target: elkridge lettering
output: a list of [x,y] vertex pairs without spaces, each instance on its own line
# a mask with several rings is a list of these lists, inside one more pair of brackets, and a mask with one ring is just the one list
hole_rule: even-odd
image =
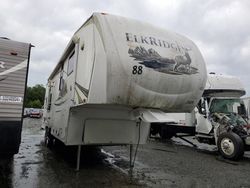
[[191,50],[192,49],[179,45],[176,41],[174,42],[170,42],[163,40],[155,38],[156,37],[146,36],[137,35],[130,33],[125,33],[126,35],[126,40],[129,42],[133,42],[137,43],[146,44],[150,45],[157,46],[165,48],[170,48],[180,52],[181,53]]

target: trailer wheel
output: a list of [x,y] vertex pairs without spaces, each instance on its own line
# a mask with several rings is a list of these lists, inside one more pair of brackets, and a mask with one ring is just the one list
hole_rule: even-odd
[[219,135],[217,144],[219,151],[223,157],[228,158],[226,159],[236,160],[240,158],[244,155],[244,144],[242,139],[236,134],[232,132],[226,132]]

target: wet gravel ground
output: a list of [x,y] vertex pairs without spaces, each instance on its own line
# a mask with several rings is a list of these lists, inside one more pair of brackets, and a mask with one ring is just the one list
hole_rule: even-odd
[[[132,178],[129,174],[129,148],[125,146],[101,147],[103,148],[92,147],[84,148],[82,152],[81,165],[79,173],[75,171],[76,148],[73,147],[67,148],[60,144],[50,149],[44,146],[43,138],[44,130],[41,130],[41,120],[25,118],[22,135],[22,141],[19,152],[12,159],[1,156],[0,163],[0,188],[9,187],[18,187],[22,188],[37,187],[99,187],[250,187],[250,153],[246,152],[243,158],[239,161],[228,161],[219,156],[215,147],[197,143],[198,148],[191,147],[191,145],[178,138],[163,142],[154,138],[150,138],[147,145],[139,146]],[[190,136],[188,140],[195,142]]]

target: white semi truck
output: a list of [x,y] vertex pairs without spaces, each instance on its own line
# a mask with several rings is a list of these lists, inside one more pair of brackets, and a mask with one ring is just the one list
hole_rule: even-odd
[[27,82],[27,79],[29,63],[31,44],[14,41],[7,38],[0,38],[0,150],[1,156],[3,153],[11,156],[18,153],[21,140],[21,135],[23,116],[24,99]]
[[163,112],[191,112],[198,102],[203,92],[206,82],[206,66],[201,54],[193,42],[181,35],[161,29],[145,23],[122,17],[101,13],[94,13],[76,32],[70,41],[54,70],[49,77],[46,92],[44,110],[44,126],[46,130],[46,141],[49,145],[55,140],[59,140],[67,146],[78,145],[77,169],[79,169],[81,145],[133,145],[144,144],[147,139],[151,122],[161,122]]
[[[186,133],[189,135],[194,135],[199,142],[210,144],[216,144],[220,153],[226,158],[231,159],[239,159],[244,153],[244,151],[250,149],[250,131],[248,123],[248,118],[242,96],[245,95],[245,90],[239,79],[235,77],[212,74],[208,76],[207,84],[202,97],[194,111],[192,113],[180,114],[175,114],[175,120],[164,123],[153,124],[153,128],[157,128],[163,138],[170,138],[178,133]],[[171,114],[167,114],[168,117],[172,117]]]

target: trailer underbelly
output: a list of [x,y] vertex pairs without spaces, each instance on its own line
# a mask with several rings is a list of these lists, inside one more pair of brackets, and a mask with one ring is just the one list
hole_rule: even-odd
[[[61,141],[66,145],[120,145],[141,144],[145,144],[149,134],[150,122],[145,120],[146,114],[144,114],[144,111],[151,111],[149,110],[133,109],[133,108],[124,106],[116,105],[105,105],[89,104],[85,104],[80,106],[72,107],[68,113],[69,114],[58,114],[58,121],[50,122],[44,127],[48,127],[50,134]],[[68,122],[64,120],[62,116],[68,116]]]
[[150,125],[146,122],[140,120],[131,114],[132,108],[118,106],[100,105],[90,105],[89,108],[84,105],[71,110],[68,126],[68,131],[64,134],[68,136],[65,143],[67,145],[125,145],[130,144],[145,143],[147,139]]

